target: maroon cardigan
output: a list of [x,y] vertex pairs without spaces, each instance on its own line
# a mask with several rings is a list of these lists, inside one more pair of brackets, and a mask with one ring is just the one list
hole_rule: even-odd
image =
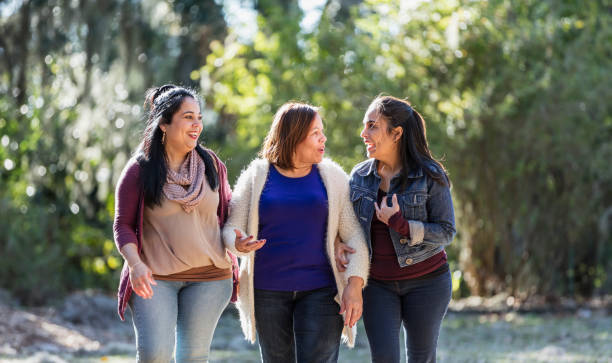
[[[128,243],[136,243],[140,254],[142,250],[142,236],[144,205],[144,191],[140,182],[140,166],[133,157],[124,168],[117,184],[115,195],[115,214],[113,226],[115,244],[119,250]],[[221,228],[227,219],[229,203],[231,196],[231,189],[227,179],[227,170],[225,165],[212,151],[208,150],[216,161],[218,167],[219,183],[219,203],[217,211],[219,224]],[[118,291],[118,313],[121,319],[125,320],[124,313],[132,292],[132,288],[129,278],[129,271],[127,262],[125,262],[121,273]],[[232,254],[228,252],[232,260],[234,288],[231,301],[235,302],[237,295],[238,268],[237,258]]]

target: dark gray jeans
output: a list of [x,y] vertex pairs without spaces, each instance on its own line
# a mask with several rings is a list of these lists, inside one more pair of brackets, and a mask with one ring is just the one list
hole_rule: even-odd
[[255,289],[254,297],[256,326],[262,361],[266,363],[287,363],[296,362],[296,357],[298,363],[314,362],[319,363],[332,363],[337,362],[343,321],[339,314],[340,306],[333,300],[337,292],[335,287],[330,287],[306,291],[275,291]]
[[372,362],[377,363],[400,363],[399,332],[400,327],[403,321],[406,340],[407,363],[436,362],[436,350],[438,337],[442,320],[446,312],[452,293],[452,280],[449,271],[444,274],[427,279],[412,280],[383,281],[370,279],[364,293],[364,323],[370,346]]

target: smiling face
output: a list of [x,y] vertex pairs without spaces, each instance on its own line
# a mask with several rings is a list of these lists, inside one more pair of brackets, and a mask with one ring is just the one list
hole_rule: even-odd
[[367,157],[385,161],[392,160],[398,156],[399,151],[397,142],[401,136],[402,130],[399,126],[389,132],[389,127],[387,119],[375,110],[368,110],[363,121],[364,127],[360,134],[366,146]]
[[195,148],[198,139],[202,130],[202,117],[199,104],[196,100],[190,97],[185,97],[180,107],[174,114],[170,123],[160,125],[160,128],[166,133],[165,142],[166,150],[170,149],[178,153],[182,153],[186,154]]
[[296,147],[294,157],[294,166],[297,167],[310,165],[322,162],[325,151],[325,143],[327,139],[323,132],[323,125],[322,120],[318,113],[316,113],[304,140],[301,141]]

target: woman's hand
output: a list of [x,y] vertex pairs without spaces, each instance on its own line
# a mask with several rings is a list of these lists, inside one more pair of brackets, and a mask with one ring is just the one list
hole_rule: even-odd
[[233,229],[236,235],[235,244],[235,249],[242,253],[249,253],[259,249],[266,243],[266,239],[252,241],[253,236],[243,237],[241,231],[237,229]]
[[355,253],[355,250],[346,244],[342,242],[338,235],[335,240],[334,247],[335,252],[334,254],[336,266],[339,272],[344,272],[346,269],[347,264],[348,266],[349,261],[347,253]]
[[374,204],[376,211],[377,218],[384,223],[388,225],[388,222],[391,217],[400,210],[399,204],[397,200],[397,194],[393,194],[392,199],[392,205],[390,208],[387,204],[387,196],[383,197],[380,206],[375,203]]
[[152,278],[152,272],[146,264],[140,260],[130,267],[129,265],[129,272],[130,282],[132,286],[133,291],[139,296],[145,299],[150,299],[153,295],[153,291],[151,285],[157,285],[156,281]]
[[355,276],[350,276],[348,284],[344,291],[342,296],[340,314],[346,313],[344,320],[344,324],[352,328],[362,315],[363,309],[363,305],[362,290],[364,283],[362,278]]

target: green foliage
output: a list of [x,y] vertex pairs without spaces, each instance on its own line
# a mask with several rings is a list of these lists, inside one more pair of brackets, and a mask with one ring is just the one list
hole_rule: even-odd
[[145,88],[169,82],[200,86],[206,102],[204,142],[218,152],[228,165],[231,183],[257,153],[278,106],[292,99],[319,105],[328,136],[328,154],[348,171],[366,156],[359,135],[366,106],[380,92],[407,98],[426,117],[431,150],[451,172],[459,237],[447,250],[456,286],[455,296],[506,291],[522,298],[535,293],[555,295],[587,295],[612,292],[612,201],[610,161],[612,157],[611,62],[612,25],[608,6],[601,2],[475,1],[396,2],[388,0],[328,1],[313,31],[300,27],[304,15],[296,1],[256,1],[257,27],[250,42],[241,39],[220,17],[222,5],[214,1],[175,0],[170,2],[116,0],[78,4],[58,0],[47,2],[23,1],[13,13],[2,11],[0,49],[0,97],[0,229],[0,282],[26,303],[41,303],[72,289],[87,287],[114,288],[121,260],[112,243],[113,189],[120,172],[137,145],[144,115],[141,106]]
[[[458,241],[448,249],[450,257],[464,273],[456,281],[466,283],[474,294],[489,294],[506,290],[523,298],[533,293],[558,295],[587,294],[610,290],[611,284],[606,278],[612,271],[609,223],[612,177],[607,165],[612,158],[610,113],[611,71],[609,48],[612,29],[606,7],[595,2],[583,7],[576,1],[557,6],[530,0],[517,5],[506,1],[461,3],[450,1],[424,2],[411,7],[391,1],[368,1],[352,10],[352,17],[341,24],[327,5],[317,29],[313,33],[294,32],[301,15],[290,12],[284,18],[259,16],[259,30],[250,45],[228,38],[224,44],[213,42],[213,50],[201,71],[203,92],[218,113],[228,136],[226,155],[233,155],[229,170],[235,175],[254,154],[262,140],[279,105],[291,99],[300,99],[321,106],[331,155],[348,170],[364,156],[358,133],[362,116],[369,101],[380,92],[408,98],[428,121],[428,135],[433,153],[444,160],[453,181],[459,230]],[[266,14],[283,11],[280,5],[269,4]]]

